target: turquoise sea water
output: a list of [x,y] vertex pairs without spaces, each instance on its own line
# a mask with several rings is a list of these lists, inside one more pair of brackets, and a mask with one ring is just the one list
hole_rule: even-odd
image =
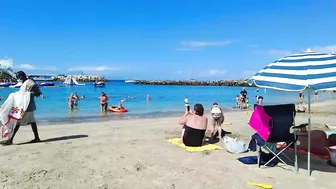
[[[130,83],[126,83],[122,80],[114,81],[106,83],[106,88],[95,88],[92,83],[88,83],[84,86],[74,86],[76,87],[65,86],[60,83],[55,83],[60,87],[56,88],[40,88],[46,97],[43,99],[39,98],[35,99],[37,106],[37,110],[35,113],[36,118],[40,123],[57,122],[72,122],[96,120],[122,119],[162,116],[172,115],[174,114],[179,115],[184,112],[185,108],[184,103],[184,98],[188,96],[190,105],[197,103],[203,104],[205,108],[209,109],[214,101],[218,102],[225,111],[237,111],[231,107],[235,106],[235,96],[241,92],[241,87],[202,86],[165,86],[143,85],[138,85]],[[264,96],[264,103],[269,104],[296,102],[298,99],[298,92],[286,92],[267,89],[267,92],[260,88],[258,95]],[[107,112],[107,114],[101,114],[98,97],[103,90],[109,97],[109,105],[117,105],[121,99],[126,99],[124,106],[130,111],[124,114]],[[71,92],[77,92],[80,97],[83,93],[87,98],[81,100],[77,108],[73,111],[69,111],[67,98]],[[247,88],[249,98],[251,103],[255,103],[256,88]],[[9,93],[16,91],[19,89],[8,88],[4,88],[0,90],[0,96],[7,97]],[[320,92],[319,99],[322,100],[334,98],[333,94]],[[146,102],[146,96],[148,93],[151,97],[151,102]],[[305,95],[307,100],[307,93]]]

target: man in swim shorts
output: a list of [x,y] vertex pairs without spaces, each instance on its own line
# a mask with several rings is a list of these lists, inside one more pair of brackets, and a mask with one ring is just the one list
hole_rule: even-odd
[[20,92],[21,91],[31,92],[31,95],[29,104],[22,118],[17,124],[14,130],[13,136],[9,139],[0,143],[3,145],[9,145],[13,144],[13,140],[16,134],[20,127],[21,126],[25,126],[30,124],[33,132],[34,134],[34,139],[29,143],[33,143],[40,142],[36,121],[34,115],[34,111],[36,110],[36,106],[35,102],[34,97],[39,97],[42,93],[39,88],[39,87],[35,82],[34,80],[30,79],[28,79],[26,75],[23,71],[20,71],[16,73],[16,77],[18,80],[18,82],[22,82],[23,83],[20,88]]
[[224,120],[224,115],[222,110],[219,106],[217,102],[214,102],[212,107],[211,110],[211,115],[213,119],[213,125],[212,136],[214,135],[216,127],[217,127],[219,139],[221,140],[222,136],[222,131],[221,124],[223,124]]

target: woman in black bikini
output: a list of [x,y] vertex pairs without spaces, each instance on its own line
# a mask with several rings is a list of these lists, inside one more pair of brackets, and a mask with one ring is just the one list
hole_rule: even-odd
[[108,102],[108,98],[107,96],[103,91],[100,97],[99,97],[101,109],[101,112],[106,112],[107,110]]
[[182,132],[182,139],[183,143],[187,146],[202,146],[205,140],[205,134],[207,127],[208,120],[207,117],[203,116],[204,112],[204,108],[203,108],[202,104],[195,104],[193,113],[186,110],[186,112],[184,116],[179,120],[179,125],[183,125]]

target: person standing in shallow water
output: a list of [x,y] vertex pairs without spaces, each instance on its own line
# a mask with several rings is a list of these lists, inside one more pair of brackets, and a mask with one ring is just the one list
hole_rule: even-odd
[[28,106],[22,118],[17,124],[14,130],[14,132],[11,138],[7,140],[1,142],[0,144],[5,145],[9,145],[13,144],[13,140],[16,134],[20,127],[20,126],[31,125],[32,130],[34,134],[34,138],[30,143],[40,142],[36,121],[34,115],[34,111],[36,110],[36,106],[35,102],[34,97],[38,97],[43,94],[40,90],[39,86],[36,84],[34,80],[30,79],[28,79],[26,75],[23,71],[20,71],[16,73],[16,77],[18,80],[18,82],[22,82],[23,83],[20,88],[20,91],[24,91],[32,93],[31,94],[30,101]]
[[100,102],[101,112],[107,112],[108,100],[108,99],[107,95],[103,92],[102,92],[100,97],[99,98]]

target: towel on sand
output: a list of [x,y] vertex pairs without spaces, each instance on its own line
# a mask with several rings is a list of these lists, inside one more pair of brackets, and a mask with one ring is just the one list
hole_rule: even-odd
[[224,149],[219,146],[214,144],[206,144],[200,147],[193,147],[185,146],[181,140],[180,142],[181,138],[175,138],[166,140],[168,142],[178,146],[186,149],[187,151],[192,152],[200,152],[214,150],[221,150]]

